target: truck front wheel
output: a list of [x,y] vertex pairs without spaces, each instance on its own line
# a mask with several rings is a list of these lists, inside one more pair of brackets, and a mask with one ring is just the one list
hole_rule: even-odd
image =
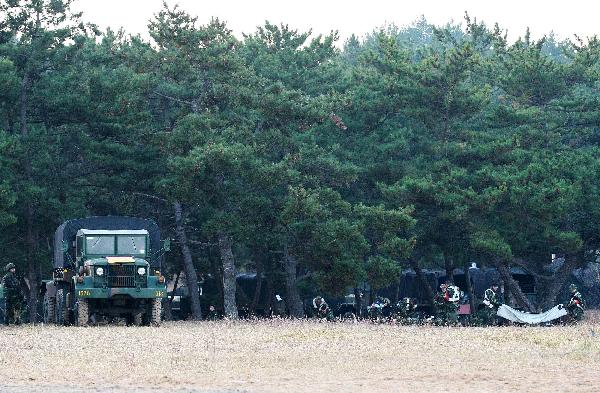
[[78,299],[77,302],[77,320],[78,326],[87,326],[89,321],[89,303],[87,299]]
[[150,321],[151,326],[159,326],[161,321],[162,307],[162,299],[160,298],[155,298],[151,300]]

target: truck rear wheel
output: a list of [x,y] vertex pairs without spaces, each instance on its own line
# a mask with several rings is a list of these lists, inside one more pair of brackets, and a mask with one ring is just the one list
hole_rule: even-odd
[[136,326],[141,326],[143,323],[144,312],[137,312],[132,314],[133,318],[133,324]]
[[56,298],[49,296],[48,293],[44,293],[43,312],[43,317],[44,323],[54,323],[56,315],[55,316],[56,310]]
[[77,304],[77,322],[78,326],[88,326],[89,318],[89,303],[87,299],[78,299]]
[[55,307],[55,322],[60,325],[64,325],[68,324],[69,320],[69,311],[68,309],[66,292],[63,288],[57,290],[56,294]]
[[155,298],[151,301],[150,320],[150,325],[153,326],[159,326],[161,322],[162,304],[162,299],[160,298]]

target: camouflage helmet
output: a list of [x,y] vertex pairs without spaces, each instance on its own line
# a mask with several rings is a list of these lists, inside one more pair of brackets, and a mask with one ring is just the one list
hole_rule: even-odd
[[578,291],[577,290],[577,286],[573,283],[572,282],[569,286],[569,290],[572,292]]
[[13,263],[8,263],[5,267],[5,271],[7,272],[14,268],[16,268],[15,264]]

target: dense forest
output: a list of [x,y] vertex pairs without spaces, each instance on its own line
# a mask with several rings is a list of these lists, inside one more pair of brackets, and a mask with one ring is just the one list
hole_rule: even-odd
[[[268,23],[239,38],[218,18],[204,25],[183,10],[165,5],[148,24],[148,35],[132,36],[123,31],[101,31],[83,15],[71,12],[71,0],[0,0],[0,264],[15,262],[30,286],[29,306],[36,305],[39,281],[50,276],[53,232],[63,220],[94,215],[124,215],[153,218],[175,245],[166,260],[165,273],[172,278],[182,271],[192,292],[204,276],[219,277],[225,315],[237,318],[235,274],[250,271],[283,288],[291,315],[302,316],[301,292],[310,286],[328,294],[339,294],[366,281],[375,290],[394,283],[403,269],[442,268],[449,272],[472,264],[496,267],[518,306],[532,310],[552,304],[571,271],[596,259],[600,243],[600,41],[595,37],[559,41],[552,35],[536,40],[527,32],[512,42],[500,26],[491,27],[467,15],[462,25],[433,26],[423,18],[406,27],[388,26],[340,44],[336,32],[323,37]],[[519,265],[535,276],[540,293],[540,305],[531,304],[511,278],[508,268]],[[565,259],[558,269],[548,269],[553,254]],[[199,299],[192,300],[193,318],[201,318]]]

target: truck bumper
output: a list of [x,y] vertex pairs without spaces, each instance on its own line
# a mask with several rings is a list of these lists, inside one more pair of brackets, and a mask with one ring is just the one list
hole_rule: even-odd
[[75,297],[78,298],[103,299],[108,299],[119,295],[123,295],[137,299],[160,298],[166,298],[167,294],[166,285],[158,282],[156,277],[149,276],[146,288],[138,287],[117,288],[105,287],[95,287],[91,278],[87,276],[84,280],[84,282],[75,284]]
[[76,298],[107,299],[119,295],[125,295],[134,298],[166,298],[166,287],[140,288],[93,288],[82,286],[75,286],[75,294]]

